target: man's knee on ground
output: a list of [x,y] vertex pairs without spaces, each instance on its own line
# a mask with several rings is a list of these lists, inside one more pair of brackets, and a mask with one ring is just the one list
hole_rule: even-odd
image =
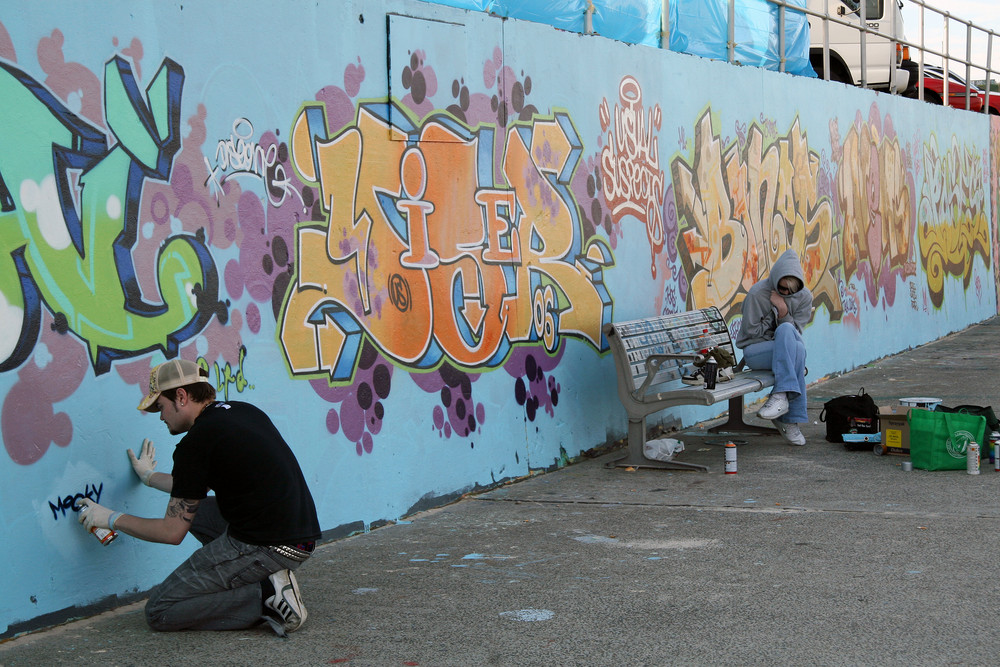
[[145,618],[148,626],[153,630],[158,631],[169,631],[174,630],[165,623],[164,618],[170,606],[159,603],[159,598],[157,594],[157,588],[153,588],[144,609]]

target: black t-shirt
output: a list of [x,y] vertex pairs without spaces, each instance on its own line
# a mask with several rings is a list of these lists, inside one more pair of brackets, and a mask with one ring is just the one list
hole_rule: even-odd
[[211,403],[201,414],[177,446],[174,457],[172,497],[196,500],[204,499],[210,490],[214,491],[221,514],[229,524],[230,535],[239,540],[258,545],[291,545],[320,539],[320,529],[313,500],[295,456],[266,414],[251,404],[232,401]]

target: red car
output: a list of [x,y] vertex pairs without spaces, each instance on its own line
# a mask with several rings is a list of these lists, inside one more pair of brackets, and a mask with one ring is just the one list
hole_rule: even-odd
[[[986,93],[975,85],[967,86],[966,81],[953,73],[949,71],[948,100],[949,105],[958,109],[967,109],[966,100],[969,100],[968,109],[975,112],[982,111],[986,103]],[[924,100],[936,104],[942,104],[944,93],[943,68],[925,65],[923,69],[924,73]],[[989,101],[989,113],[1000,115],[1000,93],[991,93]]]

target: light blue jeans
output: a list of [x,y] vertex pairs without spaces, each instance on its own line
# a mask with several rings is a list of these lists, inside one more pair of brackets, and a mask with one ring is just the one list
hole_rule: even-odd
[[260,622],[263,614],[261,581],[274,572],[298,567],[301,563],[284,557],[265,546],[253,545],[232,538],[227,531],[227,524],[220,514],[214,496],[201,501],[190,531],[203,545],[152,591],[145,608],[146,621],[152,629],[162,631],[197,630],[232,630],[252,627]]
[[805,375],[806,349],[800,333],[793,324],[785,322],[776,327],[774,339],[748,345],[744,350],[744,358],[748,367],[755,370],[772,370],[775,376],[775,382],[772,392],[785,392],[789,402],[789,411],[778,420],[787,423],[806,423],[808,419]]

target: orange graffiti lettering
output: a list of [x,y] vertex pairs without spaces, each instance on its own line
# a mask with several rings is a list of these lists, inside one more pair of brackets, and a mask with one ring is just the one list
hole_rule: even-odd
[[[508,130],[502,163],[503,184],[482,183],[483,175],[493,173],[494,159],[479,141],[492,141],[493,128],[478,127],[476,132],[458,125],[450,118],[430,118],[419,128],[402,129],[387,120],[384,104],[359,106],[356,124],[329,139],[323,105],[305,105],[294,123],[290,143],[293,163],[302,179],[319,185],[327,222],[300,225],[295,279],[283,305],[279,325],[280,340],[292,374],[326,374],[333,383],[351,380],[364,339],[370,340],[389,359],[414,370],[430,370],[446,359],[461,367],[483,369],[501,365],[514,344],[540,344],[553,353],[564,335],[578,337],[603,350],[601,328],[611,317],[611,298],[603,284],[603,268],[614,265],[610,250],[600,238],[583,239],[576,205],[566,187],[581,153],[575,129],[563,113]],[[393,108],[393,117],[406,118],[405,110]]]

